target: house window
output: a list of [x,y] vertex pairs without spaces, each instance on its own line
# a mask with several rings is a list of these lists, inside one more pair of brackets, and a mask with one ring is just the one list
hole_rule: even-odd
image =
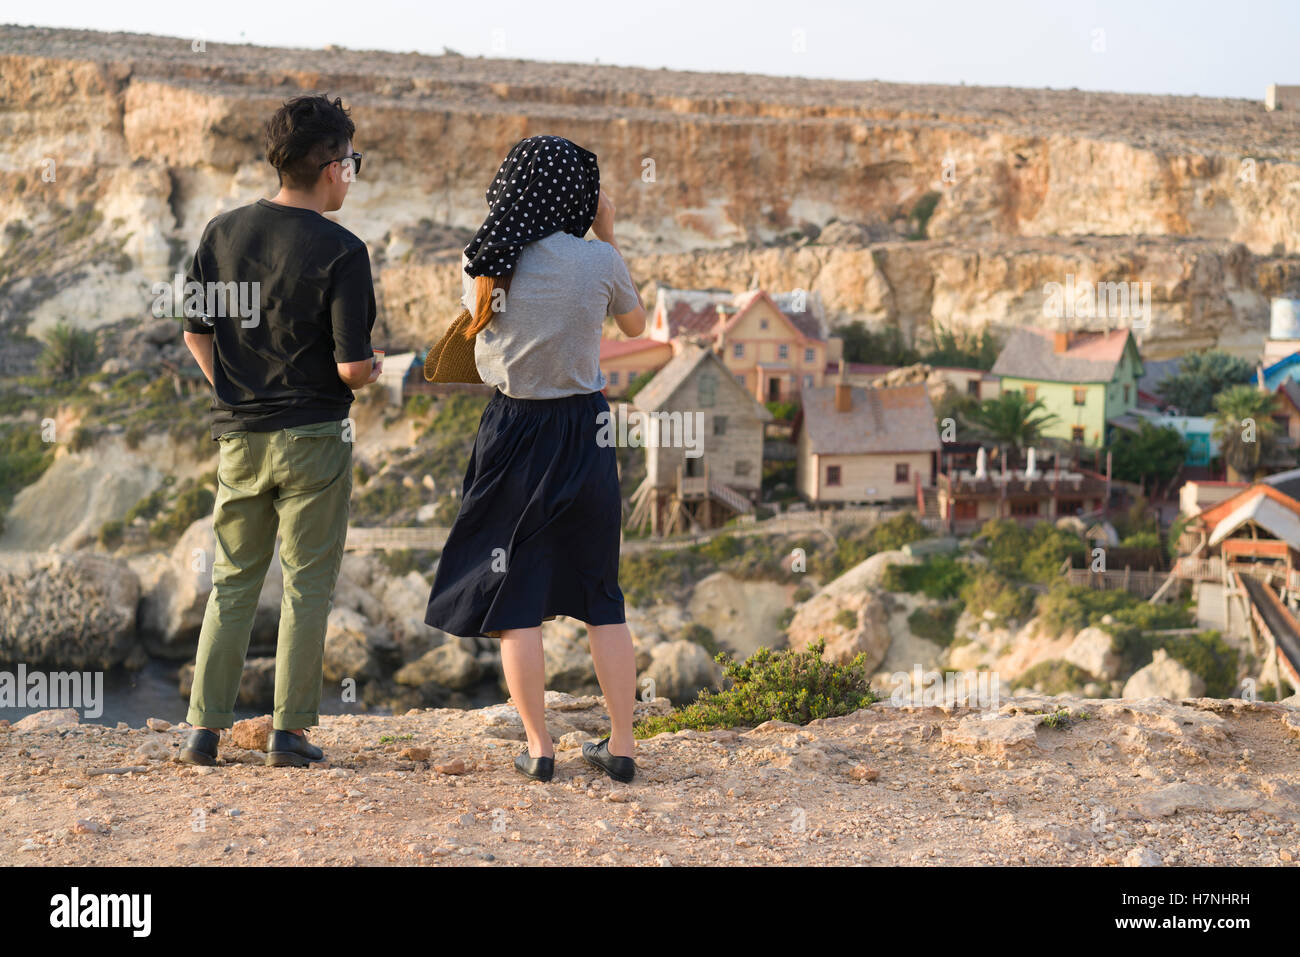
[[778,344],[778,358],[781,360],[788,360],[789,356],[789,348],[788,344]]
[[971,379],[967,381],[966,390],[968,396],[974,397],[978,398],[980,393],[980,381],[977,379]]
[[713,416],[713,435],[720,436],[726,433],[727,420],[726,416]]
[[1071,442],[1080,443],[1085,440],[1085,429],[1081,426],[1072,426],[1071,431]]
[[634,371],[629,371],[627,381],[630,386],[636,380],[638,373]]
[[1083,500],[1062,498],[1058,502],[1058,515],[1063,516],[1072,516],[1080,513],[1083,509]]
[[1126,383],[1123,387],[1123,400],[1126,404],[1130,401],[1131,391],[1131,385]]
[[1036,386],[1032,385],[1026,385],[1023,390],[1026,401],[1031,402],[1036,401]]
[[909,481],[909,463],[904,462],[895,464],[895,483],[905,483]]
[[744,358],[744,343],[735,343],[733,346],[733,358]]
[[978,518],[978,502],[974,500],[960,500],[953,503],[953,518],[960,520],[972,520]]
[[1039,515],[1039,504],[1037,500],[1029,499],[1013,499],[1010,504],[1010,508],[1012,516],[1022,517],[1035,516]]
[[1087,396],[1087,389],[1083,387],[1077,387],[1073,389],[1073,404],[1077,406],[1082,406],[1086,404]]
[[806,348],[804,351],[804,364],[811,364],[815,362],[815,351],[811,348]]
[[698,399],[700,407],[713,407],[716,402],[716,396],[717,378],[712,373],[706,372],[700,375],[698,381]]
[[826,480],[825,484],[828,486],[839,486],[841,483],[841,467],[838,465],[828,465],[826,469]]
[[734,378],[743,386],[746,382],[746,377],[744,373],[736,373]]
[[617,371],[611,371],[608,378],[611,385],[618,385],[620,380],[620,373]]
[[760,320],[760,329],[765,330],[769,329],[769,320],[765,318]]
[[734,467],[734,474],[738,476],[748,476],[751,472],[751,462],[747,460],[736,460]]
[[805,388],[812,388],[813,384],[813,376],[810,374],[805,374],[803,378],[803,384]]

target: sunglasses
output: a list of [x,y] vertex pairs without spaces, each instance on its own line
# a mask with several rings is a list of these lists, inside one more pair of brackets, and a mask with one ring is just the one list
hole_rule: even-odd
[[354,175],[359,175],[361,169],[363,153],[358,152],[352,152],[351,154],[322,163],[318,168],[322,170],[328,166],[335,162],[344,162],[348,160],[352,161]]

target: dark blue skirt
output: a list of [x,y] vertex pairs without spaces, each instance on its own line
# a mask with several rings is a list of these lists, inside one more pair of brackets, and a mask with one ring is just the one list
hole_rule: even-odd
[[534,627],[561,614],[591,625],[624,623],[624,597],[618,583],[622,507],[615,447],[597,445],[598,414],[609,411],[608,401],[598,392],[553,399],[515,399],[497,390],[484,409],[463,484],[462,503],[438,563],[425,617],[427,624],[461,637],[498,637],[501,630]]

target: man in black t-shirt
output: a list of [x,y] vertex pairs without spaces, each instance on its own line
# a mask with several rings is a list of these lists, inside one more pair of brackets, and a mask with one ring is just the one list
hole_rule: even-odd
[[284,588],[277,644],[274,715],[267,765],[303,766],[324,756],[302,733],[318,721],[326,624],[344,546],[351,487],[352,391],[376,381],[381,370],[369,340],[377,312],[366,246],[355,235],[321,214],[340,209],[362,162],[353,148],[354,125],[340,101],[317,95],[290,99],[266,124],[267,159],[280,175],[278,195],[220,214],[207,225],[186,278],[184,339],[214,390],[212,435],[219,445],[212,591],[205,611],[187,720],[195,726],[180,757],[190,764],[214,764],[219,730],[230,727],[257,603],[279,531]]

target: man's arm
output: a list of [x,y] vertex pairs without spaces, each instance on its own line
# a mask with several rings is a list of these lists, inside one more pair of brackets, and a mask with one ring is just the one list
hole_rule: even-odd
[[185,330],[184,335],[184,341],[210,384],[215,387],[214,379],[213,334],[199,334]]

